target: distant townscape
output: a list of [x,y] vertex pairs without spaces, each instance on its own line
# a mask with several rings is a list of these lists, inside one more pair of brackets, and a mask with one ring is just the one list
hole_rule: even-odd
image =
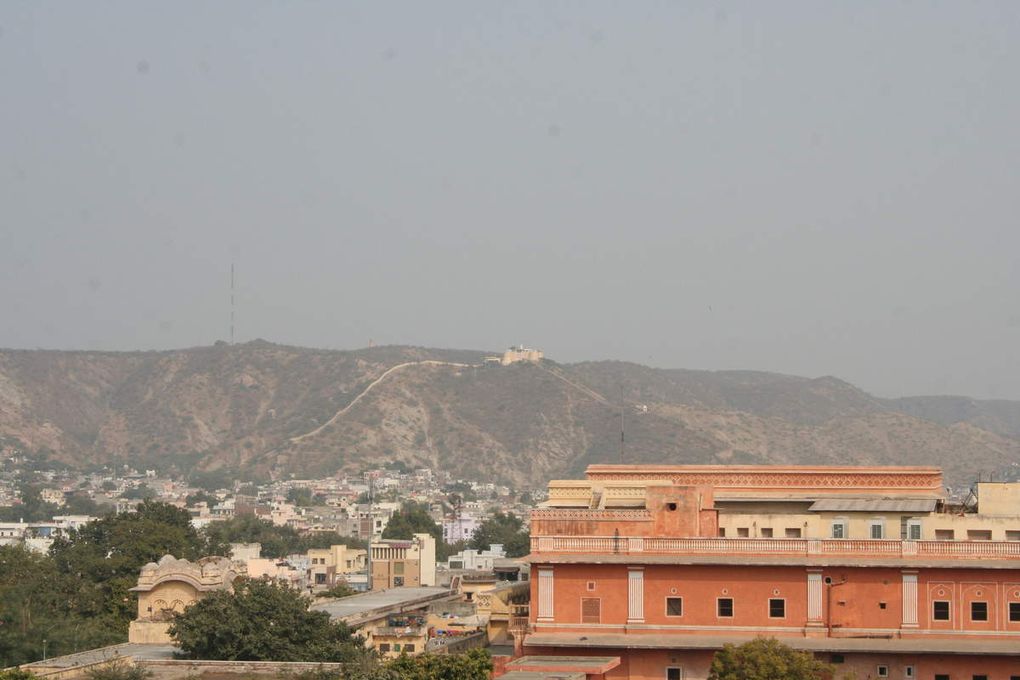
[[1020,658],[1020,408],[1016,403],[940,398],[878,399],[834,378],[807,379],[753,372],[664,371],[618,362],[560,365],[522,344],[497,353],[382,347],[353,352],[306,350],[258,342],[161,353],[0,352],[0,668],[0,680],[238,680],[255,677],[307,680],[653,680],[714,680],[761,662],[804,671],[795,680],[1006,678]]

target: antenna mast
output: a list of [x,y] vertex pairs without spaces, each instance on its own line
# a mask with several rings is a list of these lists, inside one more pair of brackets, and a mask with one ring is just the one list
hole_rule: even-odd
[[621,384],[620,415],[621,430],[620,445],[620,463],[623,464],[625,457],[625,437],[624,433],[625,431],[624,422],[625,412],[624,389],[622,382]]
[[233,262],[231,263],[230,278],[230,344],[234,346],[235,338],[235,267]]

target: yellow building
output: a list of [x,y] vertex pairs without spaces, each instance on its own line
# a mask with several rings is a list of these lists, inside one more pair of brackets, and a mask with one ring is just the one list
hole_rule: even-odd
[[367,560],[367,550],[349,548],[345,545],[333,545],[326,549],[311,549],[306,553],[309,561],[308,578],[308,583],[315,588],[326,589],[344,581],[347,576],[365,571]]

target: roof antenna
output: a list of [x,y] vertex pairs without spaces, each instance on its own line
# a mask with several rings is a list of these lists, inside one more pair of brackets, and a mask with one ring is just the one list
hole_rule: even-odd
[[234,345],[235,341],[235,267],[234,262],[231,263],[230,284],[230,345]]
[[625,459],[625,423],[624,419],[625,415],[624,390],[623,384],[621,381],[620,418],[620,464],[623,464]]

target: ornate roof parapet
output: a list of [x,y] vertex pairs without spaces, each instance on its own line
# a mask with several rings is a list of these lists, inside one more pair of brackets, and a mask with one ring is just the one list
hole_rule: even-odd
[[178,559],[169,554],[164,556],[157,562],[150,562],[142,567],[137,584],[131,591],[142,592],[151,590],[159,584],[170,581],[180,581],[190,584],[199,591],[211,591],[229,588],[238,574],[238,570],[229,558],[216,556],[203,558],[195,562],[184,559]]

